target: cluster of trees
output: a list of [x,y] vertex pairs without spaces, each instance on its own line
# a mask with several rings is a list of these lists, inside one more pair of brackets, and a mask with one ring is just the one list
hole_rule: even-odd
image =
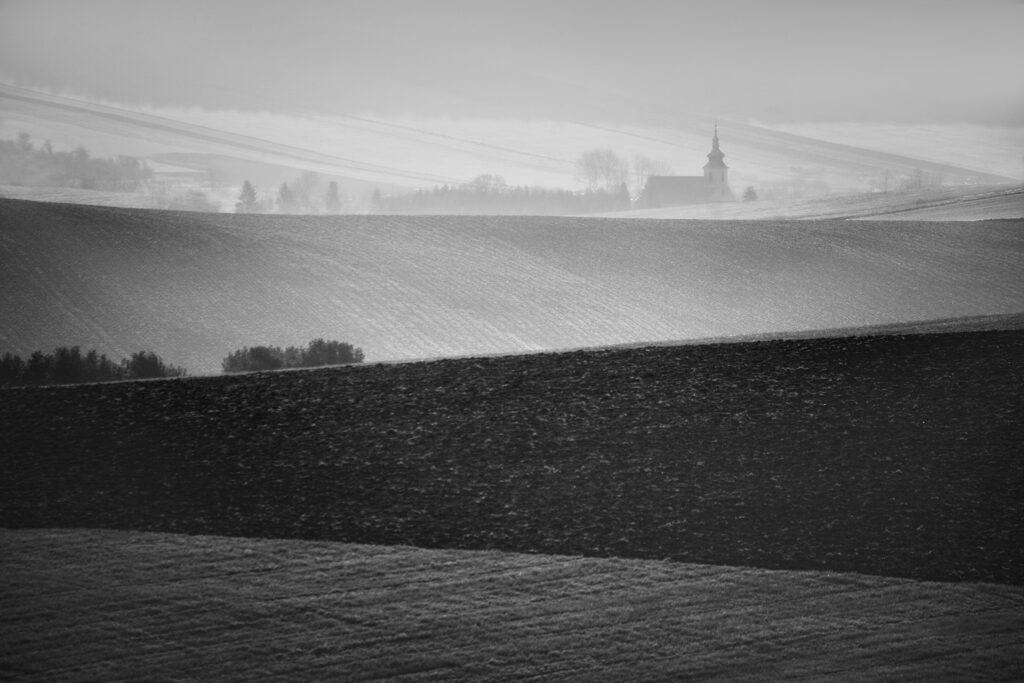
[[576,162],[576,178],[589,190],[611,190],[624,184],[632,188],[633,196],[639,196],[646,184],[648,178],[653,175],[669,175],[673,172],[669,164],[641,155],[634,156],[632,166],[610,149],[592,149],[584,152]]
[[54,151],[49,139],[37,148],[28,134],[23,132],[13,139],[0,140],[0,184],[70,187],[125,192],[139,191],[152,176],[152,171],[145,162],[133,157],[121,156],[108,159],[92,158],[88,149],[81,145],[70,151]]
[[321,213],[336,214],[340,212],[343,202],[336,182],[332,180],[324,191],[321,187],[321,180],[318,174],[309,171],[301,173],[291,184],[281,183],[274,197],[258,190],[249,180],[245,180],[242,187],[235,206],[235,213],[317,214]]
[[0,360],[0,386],[14,386],[81,383],[185,376],[186,372],[181,368],[167,364],[156,354],[144,351],[133,353],[130,358],[115,362],[93,349],[83,354],[78,346],[57,348],[50,355],[37,350],[26,359],[6,352]]
[[389,214],[533,214],[557,215],[626,210],[631,208],[631,197],[625,182],[613,188],[588,189],[582,192],[563,190],[507,185],[503,178],[493,175],[482,175],[461,186],[436,186],[431,190],[420,190],[412,194],[384,197],[378,192],[374,193],[372,204],[374,213]]
[[235,373],[296,368],[304,368],[359,363],[363,362],[364,355],[362,350],[344,342],[326,340],[318,338],[313,340],[304,348],[290,346],[284,349],[272,346],[244,347],[231,353],[222,362],[222,368],[224,373]]

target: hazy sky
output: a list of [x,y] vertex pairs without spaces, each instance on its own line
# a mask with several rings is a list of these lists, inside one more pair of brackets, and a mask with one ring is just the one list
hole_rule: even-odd
[[855,0],[724,0],[700,2],[641,0],[364,0],[357,2],[330,0],[0,0],[0,77],[19,83],[131,103],[292,112],[472,115],[578,119],[636,119],[679,112],[774,121],[936,121],[1024,125],[1024,2],[1017,0]]

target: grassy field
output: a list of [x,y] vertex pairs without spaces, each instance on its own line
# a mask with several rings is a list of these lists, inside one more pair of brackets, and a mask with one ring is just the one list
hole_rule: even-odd
[[973,223],[836,221],[646,221],[623,219],[519,217],[305,217],[196,214],[0,200],[0,350],[21,354],[75,344],[120,358],[145,348],[194,373],[217,373],[222,359],[237,348],[259,344],[299,345],[317,337],[347,341],[365,350],[368,361],[561,349],[626,343],[855,326],[1024,311],[1024,235],[1019,221]]
[[1024,585],[1024,466],[1018,451],[1024,436],[1024,331],[994,331],[624,349],[69,387],[7,389],[0,393],[0,420],[5,426],[5,451],[0,457],[0,525],[10,527],[71,526],[662,559],[771,568],[849,571],[932,580],[982,580]]
[[682,679],[945,680],[1019,680],[1024,673],[1024,593],[1020,587],[986,584],[944,584],[825,572],[788,572],[662,562],[308,542],[89,530],[0,531],[0,643],[0,677],[29,681],[96,680],[379,680],[678,680]]

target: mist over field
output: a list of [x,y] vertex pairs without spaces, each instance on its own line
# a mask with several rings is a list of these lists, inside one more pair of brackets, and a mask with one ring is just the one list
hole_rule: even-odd
[[28,681],[176,679],[587,680],[771,679],[1024,680],[1024,390],[1024,3],[1012,0],[696,1],[498,0],[0,0],[0,643],[0,675]]
[[[98,157],[129,156],[144,160],[153,173],[142,192],[103,198],[108,204],[232,211],[244,181],[251,181],[273,211],[281,183],[292,185],[305,173],[318,173],[321,197],[330,181],[338,183],[340,199],[335,210],[320,203],[301,212],[374,213],[373,191],[392,197],[469,184],[483,176],[500,178],[508,187],[584,190],[577,163],[587,150],[611,149],[626,167],[622,179],[635,202],[650,172],[699,176],[717,122],[736,196],[750,186],[761,199],[913,191],[922,187],[1018,184],[1024,177],[1024,95],[1018,85],[1022,52],[1012,28],[1021,22],[1020,4],[993,1],[967,6],[911,0],[850,6],[801,2],[641,3],[625,8],[602,2],[520,3],[516,7],[448,0],[427,6],[399,0],[367,4],[310,0],[290,8],[230,1],[216,4],[98,1],[4,4],[0,11],[0,140],[26,133],[37,146],[48,140],[56,151],[84,147]],[[21,196],[9,186],[39,184],[24,172],[0,168],[0,184],[8,196]],[[49,179],[73,202],[83,181]],[[552,209],[519,204],[516,213],[550,213]],[[189,192],[202,193],[208,203],[187,202]],[[416,213],[447,212],[423,205]]]

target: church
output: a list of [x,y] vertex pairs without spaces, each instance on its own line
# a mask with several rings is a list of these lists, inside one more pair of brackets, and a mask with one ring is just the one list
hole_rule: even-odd
[[712,143],[712,151],[707,155],[709,160],[703,167],[703,176],[678,176],[656,175],[650,176],[636,204],[637,208],[655,208],[688,204],[733,201],[734,197],[728,185],[728,168],[724,162],[724,154],[720,149],[716,123]]

